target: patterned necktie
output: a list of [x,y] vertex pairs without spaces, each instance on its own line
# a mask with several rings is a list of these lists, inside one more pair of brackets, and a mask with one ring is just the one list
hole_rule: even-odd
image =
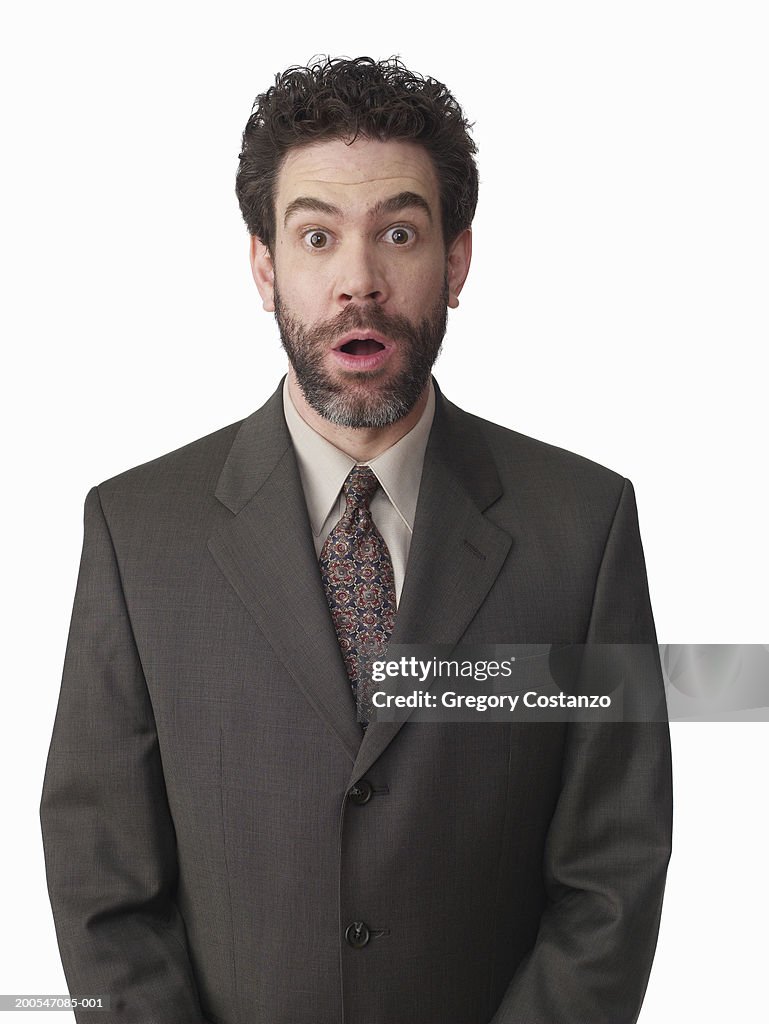
[[[369,466],[354,466],[342,486],[347,506],[342,516],[325,541],[319,559],[322,580],[335,629],[354,695],[358,698],[359,658],[370,658],[382,655],[393,628],[396,609],[396,595],[392,561],[384,539],[371,518],[369,503],[378,486],[378,480]],[[362,723],[364,730],[368,723],[365,719]]]

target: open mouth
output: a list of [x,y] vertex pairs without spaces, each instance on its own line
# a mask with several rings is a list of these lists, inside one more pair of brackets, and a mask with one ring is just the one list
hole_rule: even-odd
[[353,338],[341,346],[338,350],[347,354],[355,356],[367,356],[374,355],[386,348],[383,344],[373,339]]
[[380,371],[396,350],[395,346],[387,336],[365,328],[358,328],[350,331],[338,339],[331,355],[341,369],[359,374]]

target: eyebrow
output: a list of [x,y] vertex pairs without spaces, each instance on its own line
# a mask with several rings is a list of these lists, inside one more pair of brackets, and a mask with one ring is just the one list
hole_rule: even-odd
[[[403,191],[385,199],[381,200],[368,210],[369,217],[374,218],[383,214],[396,213],[408,208],[417,208],[425,212],[428,218],[432,224],[432,212],[428,203],[424,197],[417,193],[410,191]],[[284,227],[292,214],[301,211],[308,211],[320,213],[344,219],[344,212],[338,207],[313,196],[300,196],[290,202],[287,207],[284,217]]]

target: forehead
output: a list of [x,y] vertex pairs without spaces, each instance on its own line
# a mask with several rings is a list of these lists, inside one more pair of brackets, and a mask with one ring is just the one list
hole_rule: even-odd
[[291,201],[301,195],[309,195],[327,200],[343,208],[352,210],[389,195],[403,191],[412,191],[422,195],[437,214],[439,201],[438,181],[432,159],[424,147],[418,144],[401,140],[380,141],[358,137],[351,145],[340,138],[306,145],[289,150],[279,171],[275,198],[278,217]]

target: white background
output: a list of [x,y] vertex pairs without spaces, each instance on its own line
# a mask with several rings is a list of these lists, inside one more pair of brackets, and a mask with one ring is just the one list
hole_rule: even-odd
[[[83,500],[90,486],[247,415],[270,395],[285,367],[273,318],[262,312],[248,268],[246,234],[233,193],[236,158],[251,103],[281,69],[319,54],[400,56],[409,67],[447,82],[474,123],[481,179],[473,267],[435,372],[447,397],[473,412],[592,458],[628,476],[635,485],[659,640],[670,643],[769,643],[766,447],[769,202],[767,15],[763,3],[665,0],[510,4],[504,14],[490,4],[340,3],[157,3],[28,3],[6,8],[0,66],[2,93],[3,474],[5,675],[3,701],[0,993],[65,993],[45,883],[38,806],[80,554]],[[674,724],[676,832],[658,950],[641,1023],[766,1021],[767,725]]]

